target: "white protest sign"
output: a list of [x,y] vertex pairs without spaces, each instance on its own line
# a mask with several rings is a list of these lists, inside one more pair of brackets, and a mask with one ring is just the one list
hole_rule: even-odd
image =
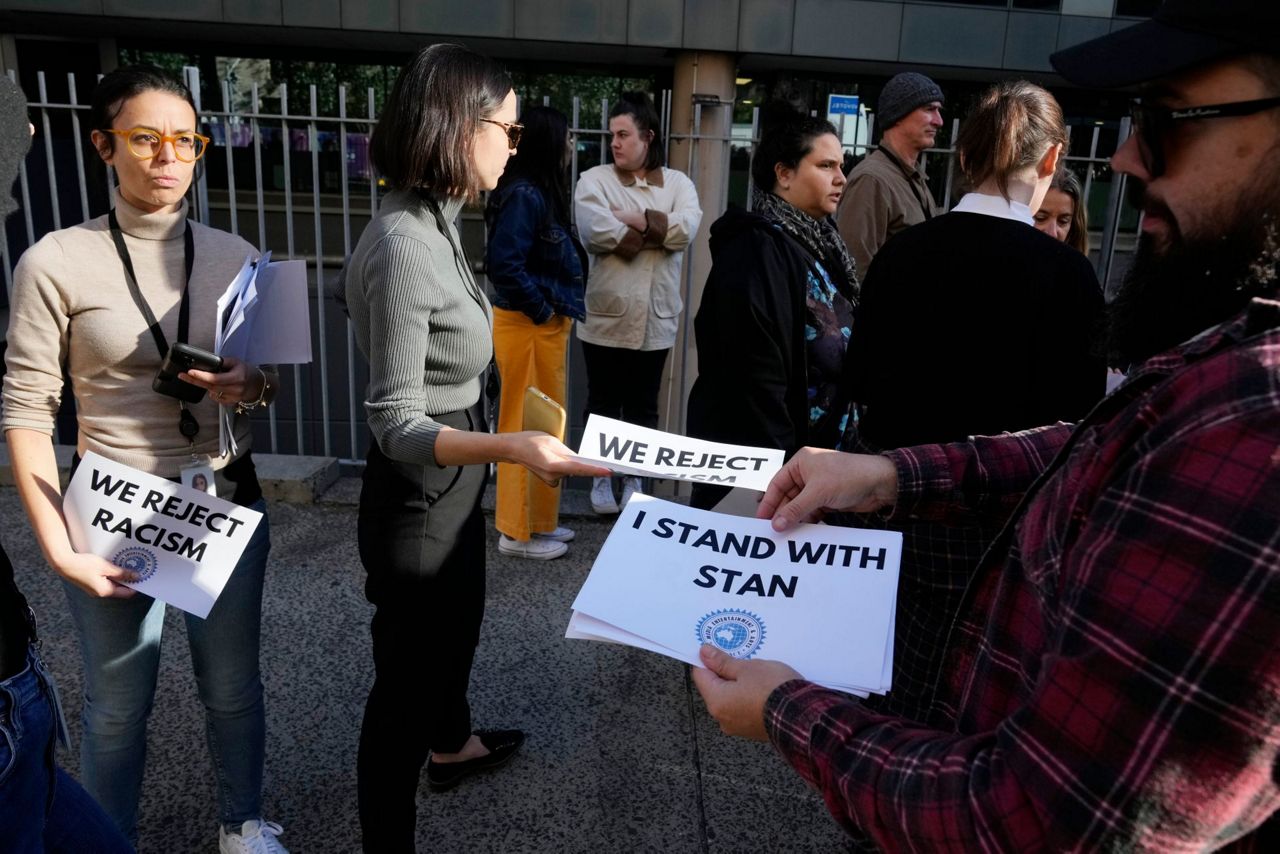
[[622,474],[734,486],[764,492],[773,476],[783,466],[784,452],[780,450],[717,443],[663,432],[592,414],[588,418],[576,459],[603,466]]
[[96,554],[137,573],[141,580],[128,586],[205,619],[261,520],[263,514],[219,498],[109,460],[90,451],[82,459],[62,501],[71,545],[79,552]]
[[857,693],[887,691],[890,686],[893,629],[902,536],[896,532],[804,524],[782,535],[773,531],[769,522],[702,511],[637,493],[622,511],[575,601],[568,635],[634,645],[697,665],[700,644],[711,643],[738,658],[769,658],[786,662],[812,681]]

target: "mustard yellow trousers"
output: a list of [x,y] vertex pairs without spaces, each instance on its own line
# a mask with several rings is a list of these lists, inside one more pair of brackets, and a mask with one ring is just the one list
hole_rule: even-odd
[[[494,307],[494,352],[501,380],[498,425],[498,432],[517,432],[521,430],[525,389],[533,385],[564,407],[566,401],[566,358],[572,318],[556,314],[543,325],[537,325],[522,312],[506,310]],[[534,532],[543,533],[556,530],[561,489],[550,487],[517,464],[498,463],[496,526],[498,531],[515,540],[527,541]]]

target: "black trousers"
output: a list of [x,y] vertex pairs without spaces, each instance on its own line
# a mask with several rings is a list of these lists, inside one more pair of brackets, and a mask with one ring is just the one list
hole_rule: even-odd
[[587,414],[597,414],[643,427],[656,428],[658,424],[658,400],[663,370],[670,350],[642,351],[603,346],[582,342],[588,382]]
[[[430,751],[449,753],[461,750],[472,731],[467,689],[485,604],[485,527],[479,504],[486,473],[485,466],[446,467],[411,465],[389,460],[374,443],[369,451],[359,507],[358,536],[361,559],[367,572],[366,597],[376,608],[371,627],[376,678],[366,704],[357,758],[358,807],[366,852],[413,852],[416,826],[416,795],[420,773]],[[473,429],[482,423],[477,410],[436,417],[439,421],[457,429]]]

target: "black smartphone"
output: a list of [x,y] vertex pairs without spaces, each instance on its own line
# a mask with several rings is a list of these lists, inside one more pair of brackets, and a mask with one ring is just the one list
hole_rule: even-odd
[[180,342],[175,342],[171,346],[153,382],[153,390],[189,403],[196,403],[203,400],[207,389],[178,379],[178,373],[192,369],[220,373],[225,369],[222,358],[205,350]]

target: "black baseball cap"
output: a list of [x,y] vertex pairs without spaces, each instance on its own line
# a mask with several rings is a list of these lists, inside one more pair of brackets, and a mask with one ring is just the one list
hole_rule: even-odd
[[1243,53],[1280,53],[1280,3],[1275,0],[1166,0],[1149,20],[1055,53],[1049,58],[1055,69],[1072,84],[1094,88],[1115,88],[1164,77],[1205,62]]

